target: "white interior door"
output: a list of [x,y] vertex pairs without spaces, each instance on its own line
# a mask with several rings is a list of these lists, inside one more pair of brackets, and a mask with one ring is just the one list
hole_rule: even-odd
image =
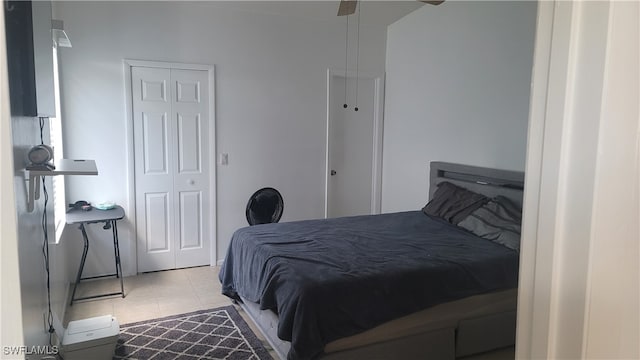
[[134,144],[138,271],[143,272],[209,264],[210,245],[209,210],[210,206],[208,143],[207,139],[209,114],[208,75],[206,71],[172,69],[148,67],[132,67],[132,95],[134,131]]
[[345,97],[345,77],[331,72],[329,78],[328,158],[327,203],[327,217],[335,217],[370,214],[374,211],[372,206],[375,174],[376,133],[375,129],[376,119],[379,111],[378,106],[376,86],[376,79],[360,77],[358,81],[358,96],[357,103],[358,111],[355,111],[356,101],[355,89],[356,78],[347,76],[347,101],[348,107],[344,109]]
[[205,71],[171,69],[172,95],[172,109],[174,118],[175,158],[174,189],[176,202],[175,267],[184,267],[210,264],[209,219],[210,198],[209,189],[209,154],[207,136],[209,132],[208,75]]
[[170,69],[133,67],[132,72],[132,85],[134,132],[135,170],[136,212],[138,248],[138,272],[150,271],[175,267],[173,245],[173,235],[175,231],[174,216],[174,199],[173,182],[174,164],[171,153],[174,148],[171,121]]

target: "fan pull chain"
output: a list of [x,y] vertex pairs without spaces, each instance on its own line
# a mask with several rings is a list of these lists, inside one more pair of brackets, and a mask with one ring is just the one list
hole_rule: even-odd
[[358,99],[359,77],[359,43],[360,37],[359,39],[360,19],[360,12],[362,4],[362,2],[360,2],[357,6],[358,10],[357,25],[357,36],[356,67],[356,87],[355,96],[356,94],[355,106],[354,110],[357,112],[359,110],[358,105]]
[[348,107],[347,102],[347,77],[348,55],[348,48],[349,26],[349,17],[347,14],[346,18],[346,22],[345,47],[345,60],[344,81],[344,103],[343,108],[347,108]]

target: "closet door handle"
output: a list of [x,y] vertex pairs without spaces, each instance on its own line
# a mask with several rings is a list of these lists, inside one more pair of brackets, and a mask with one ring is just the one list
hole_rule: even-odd
[[187,182],[189,185],[193,185],[195,184],[195,180],[191,179],[187,180]]

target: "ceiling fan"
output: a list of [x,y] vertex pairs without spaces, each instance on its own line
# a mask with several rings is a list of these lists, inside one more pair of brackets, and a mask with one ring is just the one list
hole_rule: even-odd
[[[354,13],[356,9],[358,0],[341,0],[340,3],[337,15],[340,16],[350,15]],[[417,0],[425,3],[433,5],[438,5],[444,2],[444,0]]]

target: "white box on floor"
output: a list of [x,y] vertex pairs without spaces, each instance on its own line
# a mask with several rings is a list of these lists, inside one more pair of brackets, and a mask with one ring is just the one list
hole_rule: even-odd
[[89,359],[96,360],[111,360],[114,354],[120,330],[119,324],[116,318],[110,315],[89,318],[75,321],[70,321],[67,328],[64,333],[62,341],[62,353],[65,360],[85,360]]

